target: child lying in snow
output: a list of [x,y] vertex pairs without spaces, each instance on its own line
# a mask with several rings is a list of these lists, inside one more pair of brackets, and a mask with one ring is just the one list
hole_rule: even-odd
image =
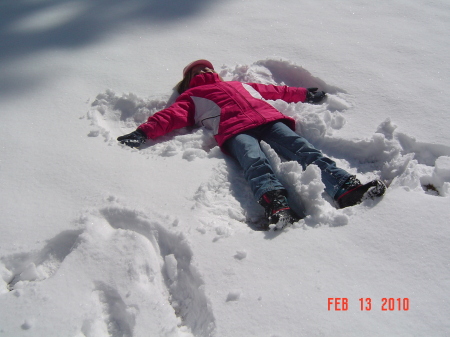
[[175,129],[197,124],[213,131],[217,142],[223,152],[234,157],[242,167],[256,199],[265,209],[269,224],[276,224],[276,228],[281,228],[300,219],[288,205],[286,189],[276,177],[270,164],[260,146],[260,141],[264,140],[279,154],[288,159],[297,161],[304,169],[310,164],[316,164],[322,171],[322,180],[325,185],[325,191],[336,201],[337,207],[342,208],[359,204],[365,196],[376,197],[384,194],[386,187],[381,181],[375,180],[363,185],[356,177],[337,167],[335,162],[324,156],[304,138],[295,132],[295,120],[281,113],[262,99],[273,100],[281,99],[289,103],[295,102],[319,103],[326,97],[326,93],[315,88],[300,88],[228,81],[223,81],[215,71],[213,65],[208,60],[197,60],[186,66],[183,71],[183,80],[178,84],[177,89],[180,95],[171,106],[156,113],[132,133],[116,138],[119,142],[131,147],[138,147],[148,139],[154,139]]

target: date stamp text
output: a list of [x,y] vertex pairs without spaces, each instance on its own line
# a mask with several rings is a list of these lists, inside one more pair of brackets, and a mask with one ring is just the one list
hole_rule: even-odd
[[[409,298],[382,298],[381,301],[373,301],[372,298],[359,298],[359,307],[360,311],[369,311],[373,310],[390,311],[409,311],[410,307],[410,302]],[[350,305],[348,298],[328,298],[328,311],[348,311]]]

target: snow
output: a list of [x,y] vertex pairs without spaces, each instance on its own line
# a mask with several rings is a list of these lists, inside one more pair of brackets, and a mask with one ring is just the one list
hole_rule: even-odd
[[[449,217],[450,180],[449,49],[448,39],[450,7],[446,1],[332,1],[313,2],[285,1],[158,1],[3,0],[0,13],[0,142],[0,336],[61,336],[82,337],[125,336],[447,336],[450,332],[450,305],[446,297],[450,290]],[[173,90],[186,64],[198,58],[209,58],[224,79],[311,87],[316,86],[330,93],[322,105],[270,103],[297,121],[297,130],[341,166],[364,181],[379,177],[390,185],[384,198],[337,211],[323,191],[319,169],[313,165],[304,170],[296,163],[281,160],[267,144],[262,145],[282,182],[288,187],[292,207],[306,218],[281,232],[257,231],[264,211],[257,205],[237,163],[220,151],[208,131],[194,128],[178,130],[136,150],[117,144],[116,137],[132,130],[175,98]]]

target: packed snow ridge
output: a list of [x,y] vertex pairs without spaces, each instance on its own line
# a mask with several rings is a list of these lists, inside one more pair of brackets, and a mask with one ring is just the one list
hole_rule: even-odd
[[[67,287],[77,292],[76,296],[64,299],[69,302],[75,300],[80,304],[79,318],[83,323],[78,335],[88,337],[145,335],[146,331],[160,331],[160,336],[208,336],[213,333],[215,325],[214,317],[208,300],[203,291],[203,280],[192,263],[192,251],[182,234],[172,232],[167,229],[177,225],[178,219],[160,218],[154,214],[151,219],[146,215],[118,206],[112,196],[109,201],[110,205],[95,212],[88,212],[77,220],[82,229],[63,232],[48,241],[47,245],[39,252],[28,252],[2,257],[2,276],[8,283],[8,289],[14,292],[17,297],[26,296],[26,285],[47,282],[44,286],[50,288],[49,293],[57,296],[56,292]],[[22,330],[29,330],[33,325],[33,318],[23,323]],[[51,312],[51,303],[45,301],[44,305]],[[58,331],[51,331],[49,335],[54,335]],[[126,268],[117,268],[118,264]]]

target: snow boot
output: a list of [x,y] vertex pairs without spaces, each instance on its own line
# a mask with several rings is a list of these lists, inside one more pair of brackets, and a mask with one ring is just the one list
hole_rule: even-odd
[[335,200],[338,208],[343,208],[356,205],[367,199],[372,199],[384,195],[386,189],[386,185],[380,180],[374,180],[367,183],[363,185],[355,176],[351,176],[342,186],[336,195]]
[[260,205],[264,207],[266,217],[269,221],[269,222],[265,229],[269,229],[269,224],[275,224],[275,230],[283,229],[285,227],[299,220],[299,218],[292,210],[289,206],[287,200],[286,196],[287,194],[286,190],[281,189],[270,191],[265,193],[258,202]]

